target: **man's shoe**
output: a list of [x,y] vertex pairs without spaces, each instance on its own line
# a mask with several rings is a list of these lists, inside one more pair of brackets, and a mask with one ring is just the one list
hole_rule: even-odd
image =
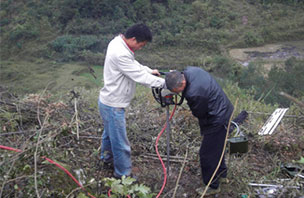
[[99,166],[99,170],[103,170],[101,169],[108,170],[114,170],[114,168],[113,159],[109,159],[111,160],[99,160],[97,163],[98,168]]
[[114,170],[114,166],[113,162],[103,162],[103,168],[106,169]]
[[[220,193],[221,190],[219,186],[217,189],[214,189],[209,187],[206,192],[205,195],[206,196],[214,195]],[[197,188],[196,191],[199,195],[202,195],[205,189],[205,187],[199,187],[201,188]]]

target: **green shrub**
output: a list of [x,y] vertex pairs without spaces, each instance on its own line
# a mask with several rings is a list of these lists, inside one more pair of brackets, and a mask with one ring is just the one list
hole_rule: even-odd
[[37,29],[31,24],[25,23],[27,24],[22,25],[18,24],[10,33],[9,39],[12,41],[17,42],[19,40],[24,39],[24,40],[28,39],[32,39],[38,37],[39,33]]
[[0,132],[14,131],[18,130],[19,123],[22,119],[21,118],[21,114],[17,113],[14,113],[6,111],[1,111],[0,114],[0,123],[1,127],[0,128]]
[[95,45],[98,41],[97,37],[95,36],[79,36],[66,35],[58,37],[51,43],[52,49],[53,47],[56,52],[60,52],[68,50],[74,51],[78,51],[84,49],[89,49]]
[[223,25],[223,19],[216,16],[212,16],[214,17],[211,17],[209,21],[209,25],[210,27],[218,29],[222,27]]
[[105,186],[110,187],[113,195],[110,196],[113,197],[121,197],[126,196],[128,195],[132,197],[147,198],[151,198],[156,195],[154,194],[156,193],[151,193],[151,192],[150,188],[142,184],[134,184],[134,183],[136,180],[134,178],[128,177],[123,176],[122,179],[109,178],[105,178],[103,181],[105,182]]
[[10,20],[6,18],[2,18],[1,16],[0,22],[0,26],[2,26],[2,27],[9,24],[10,22]]
[[269,84],[273,87],[274,87],[274,92],[271,96],[271,98],[266,102],[274,103],[272,102],[277,102],[282,105],[285,106],[289,106],[290,102],[286,99],[280,96],[278,93],[282,91],[293,96],[297,98],[300,98],[304,96],[304,90],[303,86],[304,82],[304,61],[297,60],[296,58],[291,58],[287,60],[286,60],[284,68],[277,67],[273,67],[270,71],[268,76],[269,80]]
[[264,26],[261,31],[261,36],[264,38],[265,42],[268,41],[270,41],[275,38],[275,34],[276,34],[270,27],[266,26]]
[[256,33],[250,31],[246,33],[244,37],[244,39],[245,43],[249,46],[253,46],[262,45],[264,43],[264,39],[259,35]]
[[163,4],[157,3],[152,3],[151,5],[152,13],[151,13],[153,18],[156,19],[160,20],[166,17],[166,12],[167,14],[166,8]]
[[150,16],[152,13],[150,0],[135,0],[133,4],[132,2],[132,6],[134,7],[134,11],[136,12],[136,17],[138,21],[148,21]]
[[70,2],[72,4],[68,5],[66,4],[70,3],[67,1],[63,1],[61,6],[60,4],[59,6],[59,10],[55,13],[57,14],[56,18],[58,18],[58,20],[61,24],[65,26],[67,25],[69,21],[71,21],[74,17],[75,16],[79,15],[78,9],[69,5],[73,5],[73,2]]
[[235,72],[234,69],[235,65],[236,66],[234,62],[230,59],[226,57],[222,56],[216,56],[211,60],[211,64],[209,67],[209,71],[215,73],[215,75],[216,75],[223,78],[232,78]]
[[250,63],[247,68],[243,69],[240,74],[238,83],[240,87],[241,88],[246,89],[250,89],[254,88],[256,91],[256,98],[258,98],[263,94],[266,82],[265,78],[263,74],[263,69],[262,65],[258,64]]
[[80,58],[78,56],[81,51],[86,50],[95,51],[100,51],[105,48],[106,43],[105,39],[101,40],[96,36],[92,35],[75,36],[69,35],[65,35],[61,36],[56,38],[56,39],[49,43],[50,48],[52,49],[59,54],[59,56],[63,57],[63,61],[72,60],[76,60]]
[[91,51],[87,50],[85,50],[81,52],[79,56],[79,59],[85,61],[85,62],[90,64],[93,65],[103,65],[104,63],[105,55],[102,53],[95,53]]
[[157,35],[155,39],[156,41],[159,45],[172,45],[174,44],[176,40],[175,40],[173,35],[169,32],[164,32],[159,35]]
[[304,4],[304,1],[300,0],[260,0],[261,3],[265,5],[269,4],[278,3],[289,5],[300,5],[300,6]]
[[276,66],[272,67],[267,77],[263,70],[262,65],[255,63],[250,63],[248,67],[242,70],[239,76],[238,85],[243,89],[255,89],[255,99],[259,99],[263,101],[268,104],[279,104],[286,107],[290,105],[290,101],[286,99],[278,94],[282,91],[297,98],[302,98],[304,95],[304,89],[302,85],[304,84],[304,61],[298,60],[295,58],[289,58],[285,63],[284,68]]
[[83,19],[75,19],[77,20],[72,20],[67,26],[64,31],[68,34],[74,34],[81,35],[79,34],[90,35],[103,33],[103,27],[99,22],[95,20]]

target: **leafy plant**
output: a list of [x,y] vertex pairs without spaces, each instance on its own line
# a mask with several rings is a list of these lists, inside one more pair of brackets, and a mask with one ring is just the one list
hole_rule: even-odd
[[124,175],[121,179],[109,178],[105,178],[103,181],[105,182],[105,186],[110,187],[111,189],[111,193],[112,193],[111,197],[116,198],[114,197],[128,196],[128,195],[133,197],[134,196],[141,198],[151,198],[155,195],[154,193],[150,193],[150,188],[142,184],[135,184],[136,179],[130,177],[126,177]]
[[304,157],[302,156],[300,160],[296,161],[299,163],[304,164]]
[[5,131],[3,132],[10,131],[15,131],[18,127],[18,126],[20,119],[21,119],[19,114],[17,113],[8,112],[4,111],[2,112],[1,110],[0,115],[0,123],[1,129],[0,127],[0,132]]

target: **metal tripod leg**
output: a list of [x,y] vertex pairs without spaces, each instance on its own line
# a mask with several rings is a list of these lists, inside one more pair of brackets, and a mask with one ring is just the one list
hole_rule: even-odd
[[169,116],[170,118],[169,111],[169,105],[166,106],[167,114],[167,121],[166,119],[167,127],[167,174],[169,177],[169,169],[170,161],[169,163],[170,157],[170,123]]

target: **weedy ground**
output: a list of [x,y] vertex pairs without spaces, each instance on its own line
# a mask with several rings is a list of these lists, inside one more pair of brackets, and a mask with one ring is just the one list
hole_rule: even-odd
[[[23,97],[18,97],[2,87],[0,98],[0,136],[0,144],[20,149],[24,152],[17,153],[4,150],[0,151],[0,185],[2,197],[34,197],[39,193],[41,197],[83,197],[85,193],[77,186],[75,182],[60,169],[40,157],[45,156],[59,163],[67,169],[85,186],[86,190],[96,197],[105,197],[109,188],[102,182],[103,178],[112,177],[112,170],[104,167],[99,163],[100,144],[103,127],[96,105],[98,89],[75,88],[72,92],[58,96],[51,94],[45,90],[37,94],[30,94]],[[296,105],[290,108],[273,135],[262,137],[257,133],[270,115],[277,107],[264,104],[254,100],[235,85],[227,83],[225,90],[233,104],[237,100],[235,116],[242,110],[249,111],[249,116],[246,122],[241,126],[241,130],[248,136],[248,152],[243,154],[229,154],[229,145],[226,150],[226,161],[229,168],[228,177],[230,183],[221,185],[221,193],[214,196],[232,198],[244,196],[253,197],[265,197],[263,189],[250,186],[248,182],[284,185],[274,195],[278,197],[300,197],[303,193],[303,179],[290,177],[282,171],[282,165],[288,163],[294,163],[303,167],[303,163],[296,163],[304,156],[303,117],[300,110]],[[132,146],[133,173],[137,176],[138,182],[150,188],[152,192],[158,193],[163,183],[163,171],[155,153],[155,140],[166,120],[166,112],[153,98],[150,89],[138,86],[136,95],[126,114],[128,136]],[[191,114],[185,102],[182,106],[178,107],[171,122],[170,163],[170,169],[167,183],[161,197],[172,197],[176,188],[176,197],[199,197],[194,190],[202,185],[198,153],[202,138],[199,132],[197,121]],[[166,161],[166,134],[162,134],[159,144],[159,150]]]

